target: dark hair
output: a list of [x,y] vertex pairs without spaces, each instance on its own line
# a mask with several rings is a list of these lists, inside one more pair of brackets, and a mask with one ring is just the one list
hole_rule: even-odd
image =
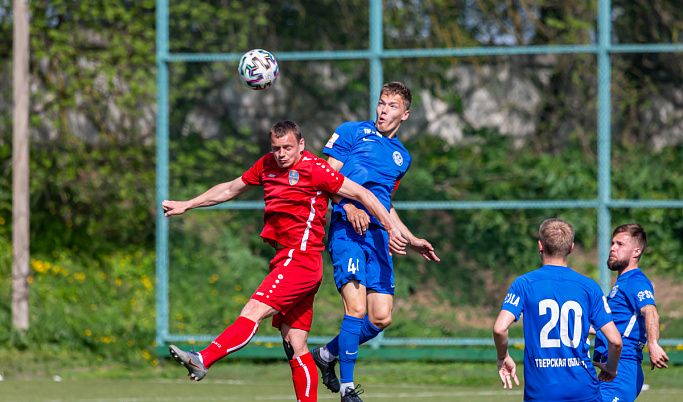
[[287,120],[283,120],[276,123],[271,127],[270,132],[270,136],[275,136],[276,138],[280,138],[285,136],[289,133],[293,133],[297,141],[301,141],[301,134],[299,126],[295,123]]
[[383,95],[399,95],[403,100],[404,105],[407,111],[409,109],[412,102],[412,97],[410,89],[407,86],[400,82],[391,82],[391,83],[384,84],[380,93],[380,97]]
[[575,233],[573,226],[564,220],[553,218],[544,221],[541,225],[539,231],[540,240],[543,247],[543,254],[547,257],[566,257],[571,251]]
[[[632,239],[636,241],[638,245],[643,251],[647,245],[647,235],[643,227],[642,228],[639,224],[633,223],[618,226],[614,229],[612,237],[613,237],[620,233],[626,233],[630,235]],[[638,259],[640,259],[641,252]]]

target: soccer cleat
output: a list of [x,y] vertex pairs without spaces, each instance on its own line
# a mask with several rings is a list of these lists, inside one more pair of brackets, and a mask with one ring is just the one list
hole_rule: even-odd
[[350,386],[346,388],[346,392],[345,395],[341,397],[341,402],[362,402],[362,401],[358,395],[363,393],[365,391],[364,390],[360,388],[360,384],[356,385],[355,389],[351,388]]
[[321,373],[323,383],[330,391],[335,393],[340,391],[340,384],[338,379],[335,373],[335,366],[337,361],[336,357],[332,362],[325,361],[320,355],[320,347],[314,348],[311,352],[314,361]]
[[187,352],[180,349],[174,345],[170,345],[168,349],[171,356],[174,360],[184,366],[188,371],[188,376],[195,381],[199,381],[203,379],[208,371],[208,369],[203,365],[202,360],[198,352],[195,352],[193,346],[191,352]]

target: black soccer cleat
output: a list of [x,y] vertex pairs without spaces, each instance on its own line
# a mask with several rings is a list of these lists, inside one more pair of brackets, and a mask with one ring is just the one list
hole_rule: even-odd
[[341,397],[341,402],[362,402],[361,398],[357,395],[364,393],[364,390],[360,388],[360,384],[359,384],[357,385],[356,385],[355,389],[351,388],[350,386],[346,388],[346,392],[345,395]]
[[184,366],[188,371],[188,375],[191,380],[198,381],[202,380],[209,370],[204,365],[198,352],[195,352],[193,347],[191,352],[187,352],[180,349],[174,345],[170,345],[168,349],[171,356],[174,360]]
[[315,348],[310,352],[316,365],[321,372],[321,376],[323,383],[331,392],[336,393],[340,391],[340,384],[338,379],[335,373],[335,366],[337,362],[336,358],[331,362],[325,361],[320,355],[320,351],[321,347],[317,347],[319,348]]

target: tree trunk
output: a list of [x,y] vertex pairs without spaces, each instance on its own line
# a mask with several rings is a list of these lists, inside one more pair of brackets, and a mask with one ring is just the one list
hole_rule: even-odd
[[30,255],[29,254],[29,130],[29,25],[27,0],[13,0],[14,5],[13,72],[13,174],[13,216],[12,239],[13,261],[12,316],[12,325],[22,331],[29,328],[29,294],[28,283]]

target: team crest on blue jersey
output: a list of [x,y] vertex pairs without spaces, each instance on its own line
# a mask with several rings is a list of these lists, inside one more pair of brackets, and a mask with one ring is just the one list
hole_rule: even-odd
[[401,166],[403,163],[403,158],[399,151],[395,151],[393,154],[393,159],[395,163],[399,166]]
[[614,298],[618,290],[618,285],[615,285],[612,289],[609,295],[609,298]]
[[291,185],[295,185],[299,180],[299,173],[295,170],[291,170],[288,177],[290,186]]

